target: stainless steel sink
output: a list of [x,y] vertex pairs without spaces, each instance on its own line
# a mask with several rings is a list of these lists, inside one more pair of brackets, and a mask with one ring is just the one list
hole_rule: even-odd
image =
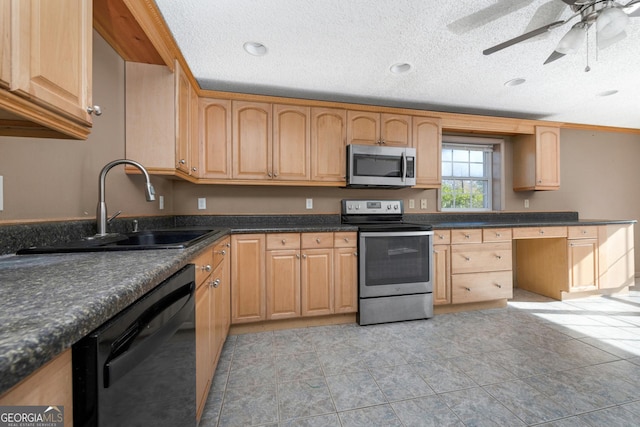
[[25,248],[15,252],[19,255],[24,254],[35,254],[58,253],[113,251],[168,249],[179,249],[191,246],[219,232],[217,229],[205,228],[178,228],[176,229],[150,230],[121,234],[108,234],[104,236],[93,236],[74,241],[47,246]]

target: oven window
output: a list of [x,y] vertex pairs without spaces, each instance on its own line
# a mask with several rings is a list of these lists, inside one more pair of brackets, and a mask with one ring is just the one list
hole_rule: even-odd
[[402,156],[386,156],[368,155],[356,154],[354,157],[354,175],[359,176],[382,177],[401,177],[402,169]]
[[378,237],[365,237],[365,257],[364,262],[365,286],[374,286],[395,285],[405,283],[411,283],[428,282],[430,278],[429,263],[429,236],[384,236]]

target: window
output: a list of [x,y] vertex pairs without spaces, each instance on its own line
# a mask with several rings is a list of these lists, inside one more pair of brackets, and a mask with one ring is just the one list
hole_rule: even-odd
[[484,138],[443,136],[442,159],[442,185],[439,198],[440,210],[445,211],[490,211],[501,206],[501,156],[503,140]]

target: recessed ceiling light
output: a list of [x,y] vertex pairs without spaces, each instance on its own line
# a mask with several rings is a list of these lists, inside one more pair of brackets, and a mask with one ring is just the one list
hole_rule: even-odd
[[267,50],[266,46],[261,43],[257,42],[246,42],[243,46],[244,50],[248,53],[255,56],[262,56],[266,54]]
[[504,83],[505,86],[511,87],[520,85],[526,82],[527,81],[523,78],[514,78],[516,79],[512,79]]
[[610,96],[618,93],[618,90],[608,90],[606,91],[602,91],[604,92],[597,93],[597,96],[604,97]]
[[400,74],[408,72],[411,68],[412,68],[410,64],[406,63],[398,63],[396,64],[395,64],[390,67],[390,71],[395,74]]

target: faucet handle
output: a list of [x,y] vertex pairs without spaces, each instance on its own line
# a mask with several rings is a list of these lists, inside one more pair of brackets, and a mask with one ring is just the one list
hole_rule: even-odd
[[123,212],[120,210],[118,211],[110,217],[107,221],[107,223],[109,223]]

